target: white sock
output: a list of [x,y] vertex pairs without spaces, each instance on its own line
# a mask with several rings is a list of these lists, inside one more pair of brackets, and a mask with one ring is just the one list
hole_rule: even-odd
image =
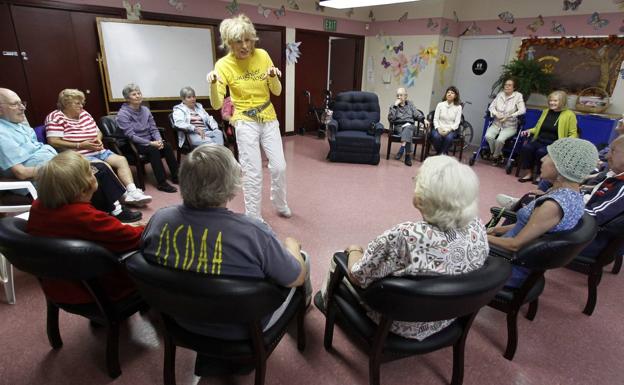
[[119,201],[115,201],[114,203],[114,207],[115,207],[111,213],[114,217],[115,216],[119,215],[122,211],[122,207]]
[[134,183],[131,183],[126,186],[127,193],[128,192],[132,192],[136,190],[137,189]]

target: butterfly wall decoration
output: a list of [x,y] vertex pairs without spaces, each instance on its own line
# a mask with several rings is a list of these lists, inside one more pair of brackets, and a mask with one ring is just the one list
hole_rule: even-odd
[[449,24],[447,23],[445,23],[445,25],[441,30],[441,35],[446,36],[449,34]]
[[564,0],[563,3],[563,10],[566,11],[570,10],[575,12],[582,2],[582,0]]
[[278,19],[281,17],[285,16],[286,12],[285,10],[285,6],[283,4],[280,8],[273,11],[275,15]]
[[239,6],[237,0],[232,0],[232,2],[225,7],[229,14],[232,15],[236,14],[239,10]]
[[376,19],[372,10],[370,10],[369,13],[368,17],[371,22],[375,22],[376,20]]
[[398,20],[399,22],[403,22],[407,20],[408,14],[408,12],[405,12]]
[[528,29],[535,33],[536,33],[539,28],[544,25],[544,20],[541,14],[540,14],[536,20],[535,20],[530,24],[526,27]]
[[176,10],[181,11],[184,9],[185,5],[181,0],[168,0],[169,5],[175,8]]
[[565,34],[565,28],[562,24],[558,22],[553,20],[552,23],[551,32],[555,33],[564,34]]
[[381,62],[381,63],[386,70],[389,66],[390,68],[391,63],[387,61],[386,57],[384,56]]
[[501,28],[497,26],[497,32],[500,34],[512,34],[512,35],[516,32],[517,28],[517,27],[512,28],[514,29],[508,30],[504,30]]
[[325,8],[324,6],[321,6],[319,1],[315,1],[315,10],[318,12],[324,12]]
[[127,20],[137,21],[140,20],[141,16],[141,11],[142,7],[140,3],[138,2],[133,5],[127,0],[123,0],[122,3],[126,11],[126,16]]
[[287,2],[289,6],[289,8],[294,10],[298,10],[300,9],[298,5],[295,1],[296,0],[287,0]]
[[433,31],[437,29],[439,25],[439,23],[438,22],[433,20],[432,18],[428,18],[427,27],[429,30]]
[[463,36],[468,34],[472,35],[476,35],[480,33],[481,32],[481,28],[479,27],[478,26],[474,20],[459,36]]
[[394,53],[397,54],[402,51],[404,50],[404,43],[405,42],[401,41],[398,46],[394,46],[393,49]]
[[260,4],[258,6],[258,13],[268,19],[272,12],[272,10],[268,8],[266,8]]
[[509,24],[513,24],[515,21],[514,17],[512,13],[508,11],[506,11],[499,14],[498,15],[499,19]]
[[619,5],[620,10],[621,9],[624,9],[624,0],[613,0],[613,3],[617,5]]
[[609,24],[609,20],[605,19],[601,19],[599,13],[595,12],[588,18],[587,23],[590,25],[592,25],[594,30],[598,30],[604,27]]

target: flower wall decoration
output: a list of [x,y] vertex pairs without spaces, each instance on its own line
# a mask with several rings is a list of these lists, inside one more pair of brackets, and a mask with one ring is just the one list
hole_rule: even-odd
[[[438,57],[438,47],[435,45],[420,48],[417,54],[412,55],[406,54],[405,45],[402,40],[397,46],[391,38],[386,39],[383,51],[384,55],[381,64],[385,70],[389,70],[396,82],[406,87],[411,87],[415,85],[415,82],[420,73],[426,69],[428,65]],[[448,58],[445,58],[443,66],[448,67]]]

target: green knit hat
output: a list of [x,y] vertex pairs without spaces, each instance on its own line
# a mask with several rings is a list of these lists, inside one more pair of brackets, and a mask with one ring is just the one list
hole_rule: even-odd
[[575,138],[562,138],[547,146],[547,150],[550,157],[552,159],[559,174],[568,180],[579,183],[585,179],[597,165],[598,159],[598,152],[595,146],[590,142],[586,140]]

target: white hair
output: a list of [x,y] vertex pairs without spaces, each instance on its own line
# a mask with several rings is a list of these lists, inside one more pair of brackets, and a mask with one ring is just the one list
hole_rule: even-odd
[[443,155],[426,158],[420,169],[415,182],[414,199],[414,204],[421,212],[426,221],[444,231],[454,228],[462,228],[477,216],[479,183],[477,176],[471,168],[458,162],[455,158]]

